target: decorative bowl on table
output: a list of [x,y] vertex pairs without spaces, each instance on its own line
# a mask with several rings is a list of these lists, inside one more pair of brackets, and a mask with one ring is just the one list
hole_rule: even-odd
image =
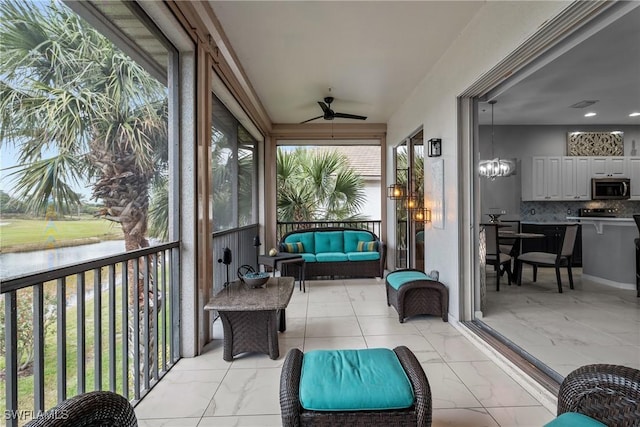
[[244,275],[241,279],[247,285],[252,288],[258,288],[264,286],[267,282],[269,280],[270,274],[266,272],[251,272]]

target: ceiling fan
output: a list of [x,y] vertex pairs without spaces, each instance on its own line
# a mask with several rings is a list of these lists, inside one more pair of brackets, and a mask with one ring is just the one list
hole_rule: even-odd
[[329,96],[324,98],[324,102],[318,101],[318,105],[319,104],[323,111],[323,115],[318,116],[304,121],[299,124],[302,124],[321,118],[325,120],[333,120],[336,118],[341,118],[362,120],[366,120],[368,118],[364,116],[342,113],[333,111],[330,106],[334,99],[333,97]]

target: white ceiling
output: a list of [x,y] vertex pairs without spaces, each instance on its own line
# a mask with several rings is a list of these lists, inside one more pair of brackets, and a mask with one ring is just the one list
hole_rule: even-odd
[[[322,114],[318,102],[330,94],[335,98],[332,108],[337,112],[368,116],[366,123],[385,123],[406,99],[484,3],[476,1],[409,1],[280,1],[211,1],[211,5],[260,100],[273,123],[298,123]],[[336,119],[339,123],[360,122],[356,120]],[[311,123],[324,122],[320,119]]]
[[[636,8],[496,97],[494,108],[495,125],[561,124],[596,125],[640,125],[640,117],[629,117],[630,112],[640,112],[640,6]],[[481,102],[479,114],[480,123],[490,123],[491,106]],[[594,105],[584,108],[570,108],[575,104],[584,100],[599,100]],[[595,117],[583,117],[586,112],[597,112]]]
[[[323,114],[317,103],[330,94],[336,98],[331,107],[338,112],[368,116],[366,123],[385,123],[414,89],[484,3],[477,1],[281,1],[209,1],[260,100],[273,123],[297,123]],[[640,117],[629,118],[630,111],[640,111],[640,6],[636,9],[499,95],[495,107],[495,124],[640,124]],[[568,107],[582,100],[600,100],[590,109],[599,113],[596,117],[584,118],[585,110]],[[490,111],[487,104],[480,104],[480,123],[490,123]],[[336,123],[360,122],[354,120],[336,119]]]

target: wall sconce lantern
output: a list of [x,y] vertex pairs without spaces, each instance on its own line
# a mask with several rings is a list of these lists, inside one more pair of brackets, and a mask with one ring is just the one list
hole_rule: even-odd
[[412,210],[418,208],[420,204],[420,201],[417,192],[410,192],[407,197],[404,198],[404,207],[409,210]]
[[392,200],[399,200],[405,197],[406,191],[404,186],[396,183],[388,187],[388,198]]
[[437,157],[441,156],[441,147],[442,143],[441,139],[437,138],[433,138],[428,140],[428,157]]
[[430,222],[431,220],[431,212],[428,208],[420,207],[418,208],[413,210],[412,213],[412,218],[414,222]]

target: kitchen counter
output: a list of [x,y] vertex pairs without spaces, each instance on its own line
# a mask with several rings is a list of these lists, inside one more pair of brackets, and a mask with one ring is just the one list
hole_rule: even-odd
[[601,217],[567,217],[568,220],[579,221],[582,225],[582,241],[583,277],[603,284],[625,289],[635,289],[635,248],[634,239],[638,237],[637,227],[633,218]]

